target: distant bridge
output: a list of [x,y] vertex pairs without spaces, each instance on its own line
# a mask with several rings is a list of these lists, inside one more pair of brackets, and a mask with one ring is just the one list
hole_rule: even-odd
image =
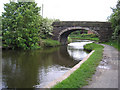
[[96,34],[99,38],[100,42],[103,42],[108,41],[112,34],[112,30],[113,31],[111,27],[111,23],[110,22],[106,22],[90,21],[60,21],[58,22],[53,22],[52,27],[53,25],[53,35],[54,33],[53,39],[56,40],[60,41],[62,45],[67,44],[67,38],[70,33],[75,31],[82,30],[90,30]]

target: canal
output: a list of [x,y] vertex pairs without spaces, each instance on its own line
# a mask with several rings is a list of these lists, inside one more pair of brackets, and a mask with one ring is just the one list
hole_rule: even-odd
[[92,43],[92,41],[84,40],[76,40],[71,43],[65,46],[56,47],[52,48],[45,48],[41,50],[29,50],[25,51],[21,50],[3,50],[2,53],[2,88],[41,88],[43,87],[52,81],[60,77],[61,76],[79,62],[90,53],[83,50],[83,46],[88,43]]

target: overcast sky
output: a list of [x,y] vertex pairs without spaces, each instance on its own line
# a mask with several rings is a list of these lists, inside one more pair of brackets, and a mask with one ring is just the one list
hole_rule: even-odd
[[[43,9],[43,17],[47,17],[53,19],[60,19],[62,21],[106,21],[108,16],[112,13],[112,11],[110,7],[115,7],[117,3],[117,0],[35,0],[39,7],[41,7],[43,3],[44,8]],[[3,3],[6,3],[10,1],[8,0],[1,0],[0,3],[0,14],[4,11],[3,7],[4,7]]]

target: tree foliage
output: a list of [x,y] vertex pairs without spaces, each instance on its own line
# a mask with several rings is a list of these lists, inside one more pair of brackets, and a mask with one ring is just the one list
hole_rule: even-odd
[[48,37],[52,36],[52,32],[53,28],[51,25],[53,21],[54,20],[51,20],[47,18],[43,18],[40,22],[41,22],[40,27],[40,37],[44,39],[48,38]]
[[10,47],[14,49],[15,48],[30,49],[34,48],[38,48],[39,46],[39,44],[40,38],[44,38],[49,37],[52,35],[52,28],[51,23],[52,25],[52,20],[46,19],[48,18],[44,18],[40,15],[40,9],[35,2],[19,2],[22,0],[18,0],[18,1],[17,3],[13,2],[8,3],[4,5],[4,9],[5,11],[2,15],[2,22],[3,28],[2,26],[3,33],[2,31],[3,39],[3,47]]
[[116,7],[117,8],[112,8],[113,12],[111,15],[109,21],[112,23],[113,31],[114,29],[113,34],[112,38],[115,39],[120,39],[120,1],[118,1]]
[[2,17],[1,15],[0,18],[0,45],[1,47],[1,43],[2,35],[2,19],[1,21]]
[[40,37],[43,39],[49,38],[53,35],[52,32],[53,30],[52,23],[56,21],[61,21],[58,19],[54,19],[42,18],[43,19],[39,22],[41,23],[40,26]]
[[0,16],[0,37],[2,33],[2,16]]

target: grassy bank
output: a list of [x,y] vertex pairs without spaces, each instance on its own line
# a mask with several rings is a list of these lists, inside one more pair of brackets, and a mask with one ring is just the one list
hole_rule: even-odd
[[92,76],[95,72],[96,68],[97,67],[99,63],[102,58],[103,46],[93,43],[89,44],[88,44],[83,47],[87,50],[95,50],[95,52],[89,57],[87,61],[82,64],[80,68],[79,68],[74,72],[66,79],[54,86],[52,89],[59,88],[80,88],[88,84],[88,80],[90,80]]
[[[52,39],[41,39],[39,43],[39,46],[35,48],[33,48],[33,49],[43,49],[44,47],[55,47],[55,46],[59,46],[60,45],[60,42],[59,41],[53,40]],[[3,49],[13,49],[9,47],[2,47]],[[2,45],[2,42],[0,42],[0,46]],[[16,48],[16,49],[20,49],[20,48]],[[31,49],[32,49],[32,48]]]
[[82,34],[80,35],[70,35],[69,37],[72,39],[77,39],[86,40],[99,41],[99,38],[94,34]]
[[111,45],[112,46],[118,50],[120,51],[120,42],[117,40],[111,40],[108,42],[104,42],[103,44]]
[[41,46],[44,47],[54,47],[60,45],[60,42],[55,40],[49,39],[42,39],[42,43]]
[[99,41],[99,38],[95,38],[85,37],[73,36],[75,37],[71,37],[71,39],[75,39],[86,40]]

